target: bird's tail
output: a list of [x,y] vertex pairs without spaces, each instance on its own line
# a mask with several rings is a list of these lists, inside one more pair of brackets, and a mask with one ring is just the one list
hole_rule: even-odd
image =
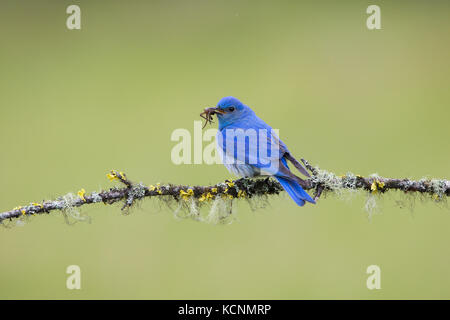
[[282,177],[276,176],[275,177],[280,183],[285,190],[289,195],[297,204],[297,205],[302,206],[306,203],[304,202],[307,201],[314,204],[316,203],[306,191],[296,182]]

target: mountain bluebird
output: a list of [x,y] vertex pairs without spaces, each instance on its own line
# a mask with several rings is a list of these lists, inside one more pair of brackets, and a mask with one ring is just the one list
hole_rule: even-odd
[[316,203],[302,187],[303,180],[291,172],[287,163],[287,159],[305,176],[310,177],[308,171],[293,157],[288,149],[271,127],[258,117],[252,109],[233,97],[225,97],[220,100],[216,107],[205,109],[201,116],[211,123],[212,115],[217,115],[219,122],[217,137],[217,149],[222,158],[224,164],[231,173],[243,177],[252,177],[266,175],[275,177],[289,195],[299,206],[303,206],[305,202]]

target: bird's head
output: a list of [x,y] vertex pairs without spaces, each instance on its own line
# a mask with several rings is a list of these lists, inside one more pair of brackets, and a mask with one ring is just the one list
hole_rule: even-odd
[[229,96],[221,99],[218,103],[216,107],[208,108],[205,109],[201,116],[207,120],[206,124],[212,120],[212,115],[217,115],[219,122],[219,129],[220,129],[238,120],[240,120],[247,115],[253,112],[249,107],[245,105],[235,97]]

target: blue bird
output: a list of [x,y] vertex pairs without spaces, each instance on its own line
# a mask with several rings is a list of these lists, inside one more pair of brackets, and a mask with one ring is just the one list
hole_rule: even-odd
[[307,202],[316,203],[302,187],[304,180],[292,173],[287,164],[288,159],[304,176],[311,177],[308,172],[291,154],[287,147],[279,138],[272,128],[257,116],[253,110],[234,97],[223,97],[215,107],[205,109],[201,116],[207,120],[205,124],[212,121],[212,115],[217,115],[219,122],[217,137],[217,149],[222,158],[224,164],[231,173],[243,177],[252,177],[264,175],[274,176],[297,205],[302,206]]

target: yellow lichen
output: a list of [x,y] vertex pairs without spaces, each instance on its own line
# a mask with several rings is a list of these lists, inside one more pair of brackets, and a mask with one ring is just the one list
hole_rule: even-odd
[[34,206],[39,206],[40,208],[44,208],[44,206],[42,204],[33,202],[33,203],[30,204]]
[[77,192],[77,194],[85,203],[86,201],[85,196],[86,192],[85,189],[81,189],[81,190]]
[[228,181],[227,179],[226,183],[230,188],[235,186],[235,185],[233,181]]
[[118,178],[115,172],[113,171],[112,171],[106,175],[107,177],[110,181],[114,181],[114,180],[118,179]]
[[149,188],[150,191],[152,191],[156,190],[156,187],[154,185],[150,185]]
[[372,193],[377,193],[379,189],[380,190],[383,189],[385,185],[385,183],[378,180],[374,180],[371,185],[371,186],[370,190],[371,188]]
[[214,198],[214,196],[209,192],[208,191],[205,195],[205,193],[201,195],[201,197],[199,199],[200,202],[207,201],[208,201]]
[[214,187],[214,188],[211,189],[211,192],[216,193],[218,192],[218,189]]
[[20,210],[23,216],[24,215],[26,214],[26,210],[22,208],[24,207],[21,206],[17,206],[19,207],[16,207],[12,210]]
[[157,183],[156,187],[157,189],[158,194],[162,195],[160,194],[162,194],[162,190],[160,188],[160,183]]
[[25,208],[24,210],[22,206],[18,206],[18,207],[13,208],[13,210],[20,210],[23,216],[24,215],[26,214],[26,212]]
[[188,189],[187,192],[183,190],[180,190],[180,194],[183,200],[187,201],[190,197],[194,195],[194,193],[192,189]]
[[237,196],[239,198],[245,198],[247,195],[245,191],[241,190],[239,190]]

